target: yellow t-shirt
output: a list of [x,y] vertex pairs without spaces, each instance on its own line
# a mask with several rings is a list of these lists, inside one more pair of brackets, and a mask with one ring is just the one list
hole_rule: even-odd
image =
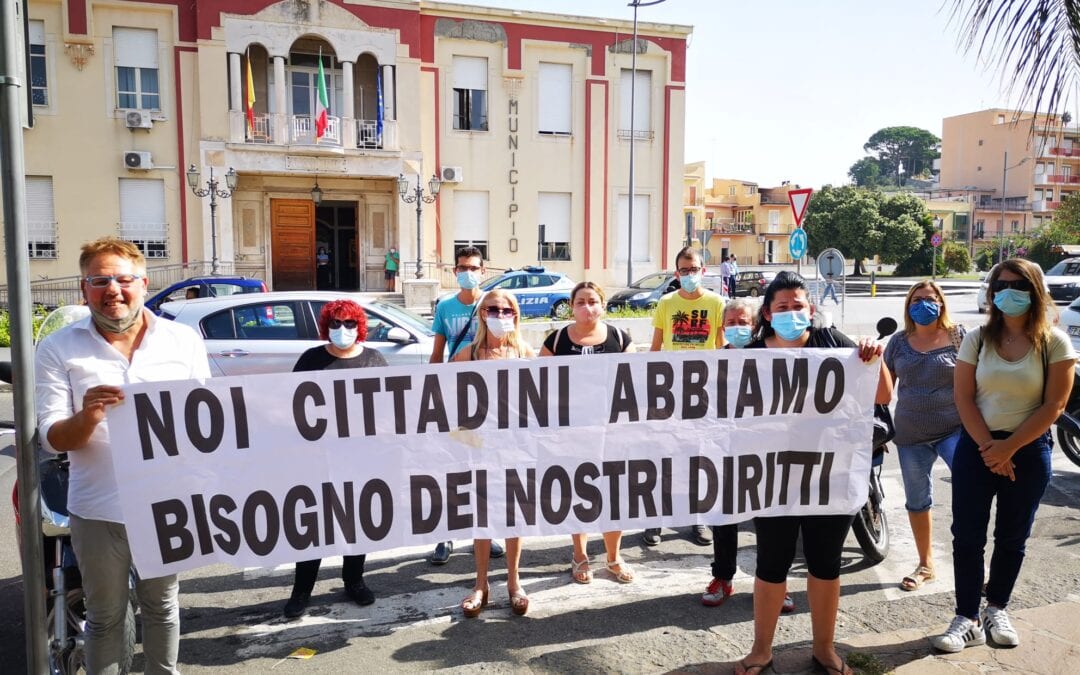
[[663,350],[687,350],[714,349],[718,332],[722,330],[723,299],[717,294],[711,291],[705,290],[703,295],[694,299],[684,299],[678,291],[663,296],[657,304],[653,320],[653,327],[663,331]]

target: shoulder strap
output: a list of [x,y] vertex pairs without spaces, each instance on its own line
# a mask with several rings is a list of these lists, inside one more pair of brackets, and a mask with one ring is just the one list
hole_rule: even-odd
[[625,352],[627,345],[627,340],[629,336],[620,328],[612,326],[617,333],[620,350],[620,352]]
[[451,358],[467,333],[471,324],[477,313],[479,307],[483,299],[483,296],[474,304],[468,320],[464,324],[462,328],[452,343],[450,351]]

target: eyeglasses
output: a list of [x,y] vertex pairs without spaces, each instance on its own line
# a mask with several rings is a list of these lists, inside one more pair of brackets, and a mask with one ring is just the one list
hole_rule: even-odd
[[997,279],[991,285],[991,290],[996,293],[1008,289],[1014,289],[1020,291],[1026,291],[1030,292],[1032,288],[1031,282],[1026,279],[1007,280]]
[[486,307],[485,312],[488,317],[497,318],[513,318],[516,314],[513,308],[509,307]]
[[352,319],[331,319],[328,324],[329,328],[334,329],[344,328],[352,330],[357,328],[358,322]]
[[122,288],[128,288],[139,280],[143,278],[141,275],[133,274],[121,274],[117,275],[100,275],[84,277],[84,281],[89,287],[99,289],[108,287],[114,281]]
[[689,267],[687,268],[680,268],[677,270],[680,276],[685,276],[697,274],[702,271],[702,267]]

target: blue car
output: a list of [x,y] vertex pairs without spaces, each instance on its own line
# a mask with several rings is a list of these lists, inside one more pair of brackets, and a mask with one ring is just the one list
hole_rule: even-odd
[[214,297],[246,293],[264,293],[268,291],[264,280],[240,276],[205,276],[190,278],[174,283],[151,297],[145,304],[146,308],[158,315],[161,315],[161,306],[167,302],[198,298]]
[[[531,318],[552,317],[558,319],[567,319],[571,317],[570,293],[576,283],[564,274],[547,270],[542,267],[531,266],[509,271],[483,282],[480,287],[485,292],[497,289],[509,291],[515,296],[521,308],[522,318]],[[439,300],[455,295],[447,292]]]

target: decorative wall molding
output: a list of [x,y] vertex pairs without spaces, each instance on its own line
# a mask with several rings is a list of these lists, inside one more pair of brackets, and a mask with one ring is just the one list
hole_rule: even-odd
[[73,65],[81,72],[91,56],[95,55],[95,48],[93,44],[78,42],[67,42],[65,45],[65,52],[69,57]]

